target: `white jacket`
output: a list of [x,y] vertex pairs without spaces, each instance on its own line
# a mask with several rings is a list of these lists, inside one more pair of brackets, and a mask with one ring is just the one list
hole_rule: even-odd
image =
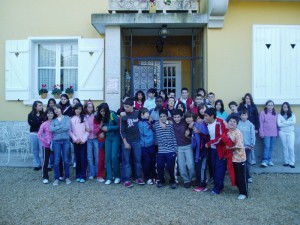
[[277,123],[280,131],[285,132],[293,132],[294,130],[294,126],[296,123],[296,118],[294,113],[292,113],[292,116],[287,119],[286,119],[280,114],[278,114]]

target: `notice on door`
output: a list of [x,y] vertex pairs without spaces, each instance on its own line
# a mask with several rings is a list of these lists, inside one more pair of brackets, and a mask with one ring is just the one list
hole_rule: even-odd
[[107,78],[106,85],[106,93],[109,94],[119,94],[119,78],[113,77],[109,77],[111,78]]

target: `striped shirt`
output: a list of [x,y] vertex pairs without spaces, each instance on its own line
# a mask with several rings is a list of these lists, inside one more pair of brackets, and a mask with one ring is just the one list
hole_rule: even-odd
[[170,124],[166,124],[166,129],[163,129],[160,125],[159,121],[158,121],[156,122],[155,122],[154,126],[156,133],[156,137],[158,145],[158,153],[165,153],[176,152],[177,148],[177,145],[173,128],[174,127]]

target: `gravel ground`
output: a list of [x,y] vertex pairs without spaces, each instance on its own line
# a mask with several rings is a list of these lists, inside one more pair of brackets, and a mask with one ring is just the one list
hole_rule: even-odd
[[[72,184],[68,186],[61,182],[59,186],[47,185],[43,184],[39,172],[35,172],[30,168],[16,168],[0,167],[0,193],[1,197],[0,206],[0,224],[101,224],[203,224],[249,224],[253,225],[262,224],[300,224],[300,203],[299,192],[300,174],[266,174],[254,175],[254,183],[249,185],[249,198],[245,200],[237,200],[238,190],[229,186],[229,181],[227,176],[224,192],[218,196],[212,196],[210,192],[202,193],[196,193],[181,186],[172,191],[168,186],[158,189],[154,186],[134,186],[131,190],[120,185],[106,185],[98,183],[94,180],[82,184],[74,182],[74,172],[72,168]],[[53,172],[50,172],[50,177],[53,182]]]

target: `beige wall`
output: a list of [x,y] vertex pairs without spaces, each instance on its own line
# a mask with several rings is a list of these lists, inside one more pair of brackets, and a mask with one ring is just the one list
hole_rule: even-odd
[[27,39],[29,37],[56,36],[81,36],[87,38],[95,38],[100,36],[91,24],[91,14],[96,13],[107,13],[108,4],[106,0],[46,0],[1,0],[0,13],[0,26],[1,28],[0,37],[0,101],[1,108],[0,115],[0,121],[7,120],[13,121],[26,120],[30,107],[25,107],[22,101],[18,102],[14,101],[5,101],[5,77],[4,73],[5,69],[5,62],[4,58],[5,52],[5,41],[8,40]]
[[[243,95],[247,92],[252,92],[252,24],[266,24],[275,25],[279,24],[290,25],[300,24],[300,3],[282,3],[277,2],[263,3],[251,2],[253,3],[234,2],[230,2],[228,11],[225,17],[224,29],[207,29],[207,75],[208,91],[212,91],[216,94],[216,98],[220,98],[224,100],[226,110],[228,111],[227,103],[234,99],[239,103]],[[292,106],[292,109],[298,116],[300,112],[300,106]],[[277,111],[280,107],[276,107]]]

